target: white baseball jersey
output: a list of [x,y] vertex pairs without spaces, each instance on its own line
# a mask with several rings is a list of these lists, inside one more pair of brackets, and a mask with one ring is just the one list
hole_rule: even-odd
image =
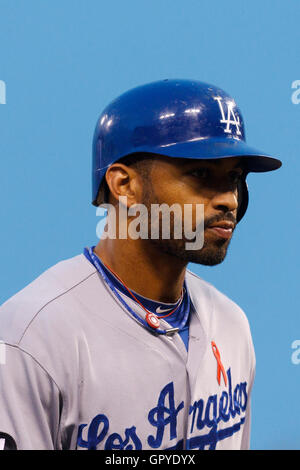
[[[132,316],[103,280],[94,266],[82,254],[59,263],[45,272],[33,282],[2,305],[0,309],[0,338],[5,344],[0,365],[0,440],[5,448],[5,439],[14,441],[19,449],[247,449],[249,445],[250,415],[250,397],[255,371],[255,356],[248,322],[244,313],[237,305],[211,285],[189,271],[186,272],[186,283],[191,301],[188,352],[178,332],[170,336],[150,332]],[[145,318],[145,310],[126,296],[126,301],[139,317]],[[169,328],[168,321],[161,319],[162,328]]]

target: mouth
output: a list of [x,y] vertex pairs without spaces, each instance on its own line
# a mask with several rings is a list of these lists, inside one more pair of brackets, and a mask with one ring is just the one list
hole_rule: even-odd
[[233,231],[235,226],[234,223],[227,221],[222,221],[215,224],[213,224],[207,227],[207,231],[208,230],[212,233],[213,233],[219,237],[227,239],[231,238]]

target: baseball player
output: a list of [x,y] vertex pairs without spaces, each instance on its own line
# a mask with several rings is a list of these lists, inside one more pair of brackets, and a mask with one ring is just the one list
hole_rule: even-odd
[[[106,204],[107,213],[106,226],[98,243],[73,258],[59,262],[2,305],[0,311],[0,336],[5,353],[0,362],[0,448],[5,449],[151,450],[174,449],[249,449],[250,401],[255,371],[255,356],[248,321],[240,307],[210,284],[187,269],[188,262],[212,266],[222,262],[237,224],[245,214],[248,203],[246,177],[249,172],[264,172],[278,169],[282,162],[246,145],[243,118],[234,100],[219,87],[192,80],[164,80],[131,89],[108,105],[97,122],[93,144],[93,205]],[[173,208],[181,209],[182,221],[171,210],[169,220],[170,236],[164,236],[162,210],[156,219],[152,216],[152,208]],[[193,230],[175,237],[175,229],[184,227],[189,221]],[[198,208],[202,208],[202,218],[197,215]]]

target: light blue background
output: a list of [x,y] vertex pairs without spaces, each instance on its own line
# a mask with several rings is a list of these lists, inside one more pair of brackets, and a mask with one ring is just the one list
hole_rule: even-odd
[[111,0],[107,2],[100,0],[0,0],[0,79],[5,81],[7,88],[6,105],[0,105],[1,217],[0,304],[27,284],[44,270],[60,260],[78,254],[84,246],[97,242],[95,209],[91,204],[91,140],[97,117],[105,105],[122,92],[137,85],[163,78],[192,78],[217,84],[233,95],[242,110],[247,127],[248,143],[282,158],[284,165],[278,172],[249,175],[250,202],[247,214],[237,229],[225,262],[214,269],[191,265],[192,269],[237,302],[246,311],[252,330],[257,359],[257,373],[253,396],[252,449],[300,449],[300,418],[299,381],[300,367],[291,362],[291,342],[300,338],[299,303],[299,139],[300,105],[291,104],[292,82],[300,77],[300,5],[298,1],[260,0],[150,0]]

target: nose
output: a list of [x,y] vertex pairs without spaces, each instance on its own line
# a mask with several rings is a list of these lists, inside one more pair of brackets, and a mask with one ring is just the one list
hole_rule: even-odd
[[215,210],[225,212],[223,213],[230,212],[228,211],[233,212],[237,210],[238,208],[238,196],[237,191],[227,190],[229,191],[218,191],[215,195],[212,200],[212,205]]

